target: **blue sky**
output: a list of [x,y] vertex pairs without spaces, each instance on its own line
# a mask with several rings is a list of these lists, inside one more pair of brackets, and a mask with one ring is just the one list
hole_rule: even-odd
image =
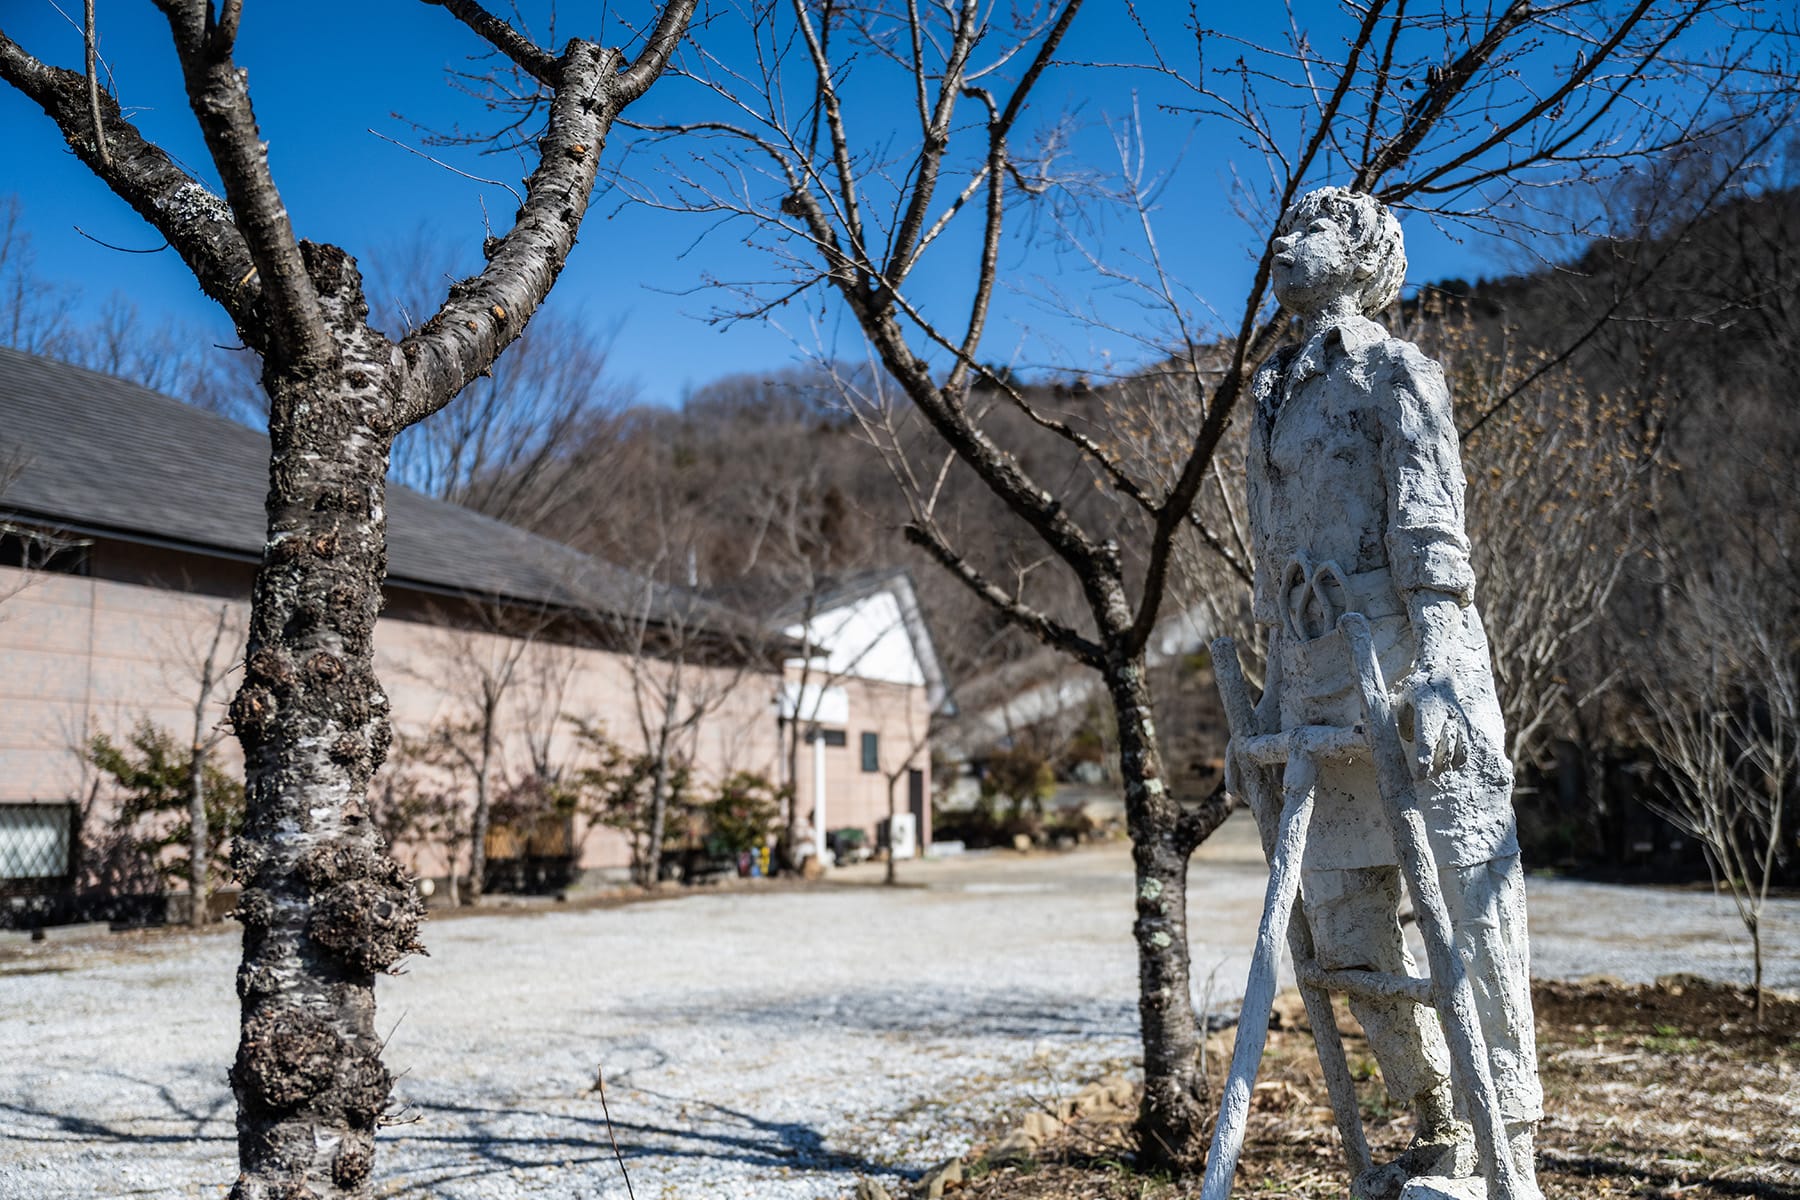
[[[443,241],[472,269],[486,211],[501,228],[514,203],[506,190],[465,180],[368,132],[420,145],[416,124],[440,130],[492,121],[477,103],[446,84],[445,68],[464,67],[482,45],[440,9],[414,3],[252,3],[246,4],[237,60],[245,66],[275,174],[300,234],[393,262],[424,241]],[[728,373],[775,371],[797,360],[791,332],[806,338],[819,306],[780,314],[788,332],[757,321],[724,328],[706,323],[714,298],[696,290],[707,277],[756,278],[768,266],[744,247],[745,229],[726,226],[696,245],[704,220],[628,204],[616,193],[598,196],[551,308],[596,330],[618,329],[613,362],[649,402],[672,403],[686,390]],[[191,323],[223,343],[231,332],[172,253],[128,254],[105,248],[76,231],[118,246],[149,249],[160,240],[72,156],[41,111],[0,86],[0,127],[7,130],[10,170],[0,190],[18,194],[42,274],[80,287],[90,307],[120,291],[151,313]],[[1222,125],[1155,113],[1158,84],[1129,73],[1070,68],[1050,76],[1039,91],[1038,110],[1075,113],[1080,151],[1104,157],[1109,125],[1131,109],[1134,86],[1146,114],[1151,163],[1176,173],[1158,216],[1158,233],[1172,269],[1187,288],[1229,310],[1247,282],[1252,232],[1231,210],[1232,178],[1261,178],[1261,166]],[[210,177],[161,19],[148,3],[99,0],[98,20],[117,95],[146,133],[203,177]],[[1002,268],[1010,281],[983,357],[1079,365],[1133,352],[1127,341],[1075,325],[1034,298],[1058,282],[1083,299],[1096,294],[1068,253],[1022,244],[1011,247]],[[1413,280],[1494,273],[1503,250],[1478,239],[1460,241],[1416,219],[1407,224]],[[44,59],[79,66],[80,31],[46,0],[7,0],[5,32]],[[1095,1],[1077,18],[1070,52],[1097,59],[1144,59],[1143,42],[1117,5]],[[1191,66],[1192,41],[1181,25],[1188,5],[1149,0],[1141,8],[1174,60]],[[436,147],[430,151],[473,174],[515,182],[526,172],[518,159]],[[659,85],[631,115],[645,120],[695,113],[694,88]],[[1319,41],[1340,35],[1347,20],[1337,4],[1299,3],[1296,17]],[[1120,254],[1131,228],[1114,217],[1091,236],[1102,253]],[[1281,11],[1272,4],[1238,6],[1209,20],[1242,22],[1243,31]],[[926,297],[951,299],[957,279],[921,279]],[[727,33],[715,45],[722,55],[737,49]],[[616,18],[607,37],[624,37]],[[825,310],[826,338],[837,325]]]

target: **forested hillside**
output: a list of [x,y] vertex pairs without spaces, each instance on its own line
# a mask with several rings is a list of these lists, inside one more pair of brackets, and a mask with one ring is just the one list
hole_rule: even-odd
[[[1800,200],[1780,155],[1753,188],[1719,204],[1704,161],[1678,165],[1626,203],[1640,235],[1595,242],[1558,263],[1491,279],[1430,283],[1388,315],[1391,325],[1445,362],[1459,409],[1481,593],[1537,858],[1623,865],[1655,858],[1698,866],[1698,854],[1644,807],[1675,789],[1684,762],[1711,751],[1752,772],[1771,755],[1793,761],[1800,625],[1800,423],[1793,414],[1792,382],[1800,372]],[[395,449],[395,478],[666,581],[706,589],[753,613],[772,613],[863,568],[910,566],[957,698],[967,711],[1070,671],[902,536],[911,515],[884,456],[851,414],[846,388],[877,388],[875,380],[811,369],[720,378],[670,408],[637,403],[607,375],[605,351],[549,319],[538,324],[440,422],[411,431]],[[13,238],[0,262],[14,306],[7,342],[141,379],[255,421],[233,385],[254,373],[117,304],[99,325],[77,323],[69,296],[33,277],[28,246]],[[1129,381],[1045,377],[1020,381],[1034,406],[1105,444],[1150,478],[1179,464],[1196,423],[1187,393],[1153,370]],[[1041,561],[1042,547],[964,466],[941,453],[939,521],[1007,587],[1029,584],[1040,606],[1079,627],[1081,598]],[[1036,426],[995,390],[974,393],[1036,478],[1054,481],[1086,524],[1113,529],[1130,564],[1143,519],[1085,481],[1091,468],[1068,441]],[[1177,654],[1160,665],[1161,727],[1178,793],[1212,789],[1223,742],[1204,654]],[[1192,613],[1191,637],[1248,633],[1246,547],[1195,540],[1178,555],[1168,614]],[[1100,696],[1093,707],[1008,737],[1061,774],[1112,767],[1109,726]],[[1221,455],[1230,473],[1200,496],[1211,529],[1240,529],[1229,509],[1241,480],[1241,416]],[[930,459],[930,433],[903,411],[895,429],[914,459]],[[1725,747],[1693,740],[1730,714]],[[1764,777],[1792,779],[1769,760]]]
[[[1465,437],[1471,529],[1482,571],[1482,597],[1539,856],[1623,864],[1660,856],[1698,864],[1696,852],[1647,815],[1643,802],[1667,790],[1683,750],[1667,730],[1698,713],[1738,712],[1739,743],[1779,733],[1800,637],[1800,423],[1793,418],[1790,381],[1800,374],[1800,191],[1770,185],[1687,224],[1665,189],[1639,219],[1645,235],[1596,243],[1570,261],[1491,281],[1426,287],[1390,319],[1447,364]],[[799,371],[780,377],[730,377],[697,392],[678,410],[630,408],[598,423],[561,458],[563,503],[536,527],[625,564],[728,592],[748,608],[774,607],[862,566],[911,565],[953,680],[974,704],[1039,680],[1058,665],[900,536],[909,516],[896,485],[828,378]],[[1035,404],[1155,470],[1192,436],[1183,396],[1152,377],[1095,388],[1084,379],[1038,380],[1029,391]],[[1168,664],[1162,728],[1181,787],[1212,786],[1205,764],[1220,754],[1210,675],[1185,658]],[[958,463],[941,482],[959,542],[1033,580],[1037,545]],[[1172,608],[1206,613],[1217,631],[1244,632],[1243,547],[1187,546]],[[1106,762],[1104,722],[1071,714],[1050,729],[1015,733],[1058,768]],[[1066,441],[1040,431],[990,393],[994,414],[1030,450],[1032,474],[1068,484],[1088,469]],[[1130,558],[1133,514],[1103,511],[1099,488],[1064,486],[1088,522],[1112,524]],[[1237,481],[1202,502],[1221,514]],[[1079,598],[1068,594],[1058,615],[1079,621]],[[1731,753],[1793,753],[1738,744]]]

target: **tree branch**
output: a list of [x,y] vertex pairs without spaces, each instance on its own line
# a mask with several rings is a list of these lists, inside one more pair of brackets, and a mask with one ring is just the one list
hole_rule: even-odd
[[[1277,312],[1256,329],[1256,320],[1268,282],[1274,233],[1269,230],[1234,346],[1232,361],[1213,396],[1193,450],[1157,516],[1146,572],[1142,599],[1130,632],[1130,645],[1134,652],[1146,646],[1153,630],[1163,596],[1176,532],[1192,508],[1248,377],[1250,366],[1266,354],[1280,328]],[[1330,135],[1350,90],[1364,51],[1371,43],[1384,3],[1371,3],[1367,9],[1332,92],[1319,114],[1319,123],[1301,156],[1290,169],[1278,212],[1290,207],[1314,160]]]
[[[1406,161],[1453,101],[1512,33],[1532,20],[1535,14],[1529,0],[1513,0],[1478,41],[1431,80],[1425,94],[1407,115],[1400,130],[1377,150],[1372,159],[1362,165],[1351,185],[1353,190],[1368,192],[1385,173]],[[1635,17],[1623,24],[1618,36],[1622,36]],[[1639,11],[1648,7],[1649,0],[1645,0]]]
[[[1421,176],[1384,193],[1384,198],[1399,200],[1428,188],[1433,182],[1471,162],[1488,151],[1508,143],[1512,137],[1566,101],[1606,63],[1628,35],[1650,12],[1653,0],[1642,0],[1600,48],[1580,62],[1561,85],[1506,125],[1497,128],[1482,142]],[[1358,177],[1361,181],[1366,173],[1370,187],[1382,174],[1404,162],[1427,129],[1422,125],[1408,146],[1390,161],[1368,163]],[[1679,35],[1708,5],[1696,2],[1645,58],[1645,66]],[[1509,20],[1513,21],[1500,36],[1504,37],[1532,17],[1529,5],[1517,0],[1496,23],[1495,32]],[[1489,43],[1493,31],[1459,60],[1453,70]],[[1601,105],[1602,112],[1613,103],[1619,93],[1615,92]],[[1407,136],[1406,128],[1388,145],[1393,146]],[[1514,170],[1532,160],[1532,155],[1508,168]],[[1515,9],[1526,9],[1524,15],[1514,18]],[[1458,88],[1443,96],[1446,104]],[[1630,74],[1633,79],[1641,76],[1641,69]],[[1382,155],[1390,148],[1384,145]]]
[[973,358],[982,336],[998,274],[998,261],[1004,213],[1005,180],[1009,156],[1007,140],[1033,86],[1048,67],[1081,6],[1081,0],[1068,0],[1010,97],[1004,110],[996,113],[994,101],[984,89],[969,87],[964,92],[983,101],[989,109],[987,171],[988,201],[980,261],[968,324],[957,363],[952,369],[945,386],[951,392],[959,391],[967,378],[966,361]]
[[[526,198],[509,233],[484,245],[489,264],[479,275],[452,286],[444,305],[422,326],[406,335],[400,346],[412,382],[387,418],[387,430],[394,433],[436,412],[490,365],[520,334],[543,301],[568,258],[592,193],[600,151],[612,122],[629,100],[618,81],[619,51],[572,39],[552,73],[557,82],[551,98],[547,128],[537,143],[540,163],[526,182]],[[671,0],[669,8],[691,13],[693,0]]]
[[1100,646],[1052,618],[1026,605],[1015,595],[1011,595],[989,580],[945,541],[934,526],[915,520],[904,528],[907,540],[922,548],[967,587],[1002,614],[1007,620],[1032,634],[1048,645],[1069,654],[1090,667],[1100,668],[1104,660]]
[[685,35],[698,0],[667,0],[657,24],[643,50],[621,74],[616,83],[622,107],[638,99],[664,70]]
[[263,285],[263,326],[268,345],[263,354],[299,370],[317,370],[336,358],[337,352],[289,217],[268,166],[267,144],[261,140],[248,92],[247,75],[234,64],[228,39],[215,35],[211,5],[158,0],[167,19],[181,65],[186,93],[238,226]]
[[[921,234],[941,170],[943,155],[950,142],[950,124],[965,69],[976,40],[976,4],[964,3],[953,38],[952,53],[942,73],[936,102],[921,131],[922,144],[910,199],[895,235],[882,274],[891,289],[897,289],[915,262],[915,252],[923,248]],[[923,64],[916,7],[909,7],[913,37],[914,73],[923,119],[926,75]]]
[[[828,57],[804,0],[791,0],[794,17],[803,37],[815,72],[819,103],[825,112],[847,238],[859,262],[872,262],[864,235],[855,183],[856,179],[848,136]],[[860,289],[862,281],[853,281]]]
[[[425,3],[442,7],[531,77],[553,90],[560,84],[559,63],[556,56],[540,47],[513,27],[508,21],[491,13],[476,0],[424,0]],[[672,3],[665,8],[664,19],[678,6]]]
[[262,329],[250,316],[264,289],[255,262],[226,202],[177,166],[161,148],[145,139],[135,125],[122,116],[116,100],[104,90],[97,96],[110,153],[104,163],[91,133],[94,127],[83,73],[48,66],[0,32],[0,77],[36,103],[55,123],[78,158],[168,241],[193,273],[206,294],[225,309],[252,350],[264,351]]

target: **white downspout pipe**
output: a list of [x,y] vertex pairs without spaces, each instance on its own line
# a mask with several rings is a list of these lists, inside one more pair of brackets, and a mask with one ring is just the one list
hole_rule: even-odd
[[813,814],[816,853],[821,866],[831,866],[831,861],[827,856],[826,811],[826,774],[825,739],[822,730],[815,729],[812,740],[814,809]]

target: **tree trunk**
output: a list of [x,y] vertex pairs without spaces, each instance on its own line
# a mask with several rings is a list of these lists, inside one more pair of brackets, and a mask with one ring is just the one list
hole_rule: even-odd
[[190,781],[190,866],[189,877],[191,901],[189,919],[190,927],[202,928],[207,920],[209,830],[205,802],[204,786],[206,754],[198,726],[191,753]]
[[1753,1003],[1754,1022],[1757,1028],[1763,1028],[1765,1015],[1765,993],[1763,985],[1763,949],[1760,925],[1760,914],[1755,914],[1749,922],[1753,945]]
[[667,802],[667,742],[659,746],[653,768],[651,784],[651,808],[649,828],[649,841],[640,885],[652,888],[660,879],[660,868],[666,828]]
[[783,799],[783,820],[780,849],[783,868],[790,871],[798,871],[801,863],[799,843],[800,810],[799,805],[799,724],[796,704],[796,714],[787,720],[783,729],[783,757],[786,767],[786,794]]
[[421,906],[411,879],[386,853],[364,810],[370,779],[390,743],[388,703],[373,671],[373,636],[385,567],[384,485],[389,440],[370,424],[396,397],[388,344],[362,326],[363,304],[353,262],[334,248],[303,244],[307,266],[331,315],[340,356],[327,364],[266,366],[272,452],[266,551],[254,587],[245,676],[231,709],[247,771],[247,812],[237,851],[245,950],[239,976],[241,1038],[231,1080],[237,1098],[240,1168],[231,1200],[366,1197],[376,1122],[388,1101],[390,1084],[375,1026],[374,976],[416,949]]
[[894,837],[894,820],[897,814],[897,802],[896,797],[899,774],[889,776],[887,783],[888,815],[888,853],[886,862],[884,883],[891,886],[897,884],[897,844]]
[[190,927],[198,929],[206,924],[209,914],[207,905],[210,833],[205,803],[205,771],[209,743],[205,726],[206,707],[212,695],[217,658],[228,619],[228,610],[221,608],[217,628],[207,655],[200,668],[201,674],[193,714],[189,784],[190,850]]
[[675,719],[679,711],[680,695],[678,690],[665,691],[661,723],[657,734],[651,784],[650,843],[643,886],[650,887],[660,881],[662,853],[666,829],[669,759]]
[[1194,1169],[1203,1155],[1208,1114],[1198,1062],[1200,1043],[1191,994],[1186,898],[1187,868],[1193,846],[1181,844],[1179,809],[1168,791],[1156,735],[1151,697],[1141,656],[1108,659],[1104,675],[1115,707],[1127,820],[1132,841],[1136,888],[1135,938],[1139,963],[1139,1006],[1145,1083],[1137,1124],[1140,1169],[1178,1173]]
[[447,865],[447,905],[452,908],[459,908],[462,904],[461,877],[459,868],[460,854],[456,839],[452,838],[446,847]]
[[479,900],[485,889],[486,841],[490,823],[492,776],[492,768],[495,755],[495,739],[497,715],[492,698],[484,701],[480,756],[476,774],[476,797],[471,822],[470,875],[467,896],[471,903]]

